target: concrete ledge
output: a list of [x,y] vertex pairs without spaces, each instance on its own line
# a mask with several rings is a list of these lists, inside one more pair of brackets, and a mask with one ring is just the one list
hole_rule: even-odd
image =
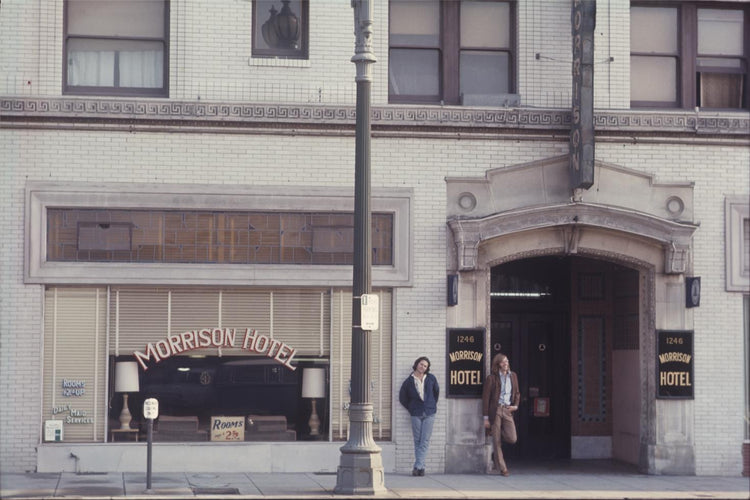
[[[152,472],[157,473],[180,472],[266,473],[319,472],[336,472],[340,461],[340,448],[346,443],[340,442],[311,443],[297,442],[267,442],[259,443],[152,443]],[[135,443],[122,443],[42,444],[37,447],[37,472],[107,473],[112,472],[146,472],[147,442]],[[383,467],[386,473],[395,472],[395,443],[377,443],[381,448]]]

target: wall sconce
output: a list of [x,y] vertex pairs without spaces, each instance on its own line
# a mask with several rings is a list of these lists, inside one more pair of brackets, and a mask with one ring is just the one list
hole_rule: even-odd
[[132,417],[128,407],[128,393],[133,392],[139,392],[139,375],[137,362],[134,361],[130,362],[117,362],[115,368],[115,393],[123,393],[123,407],[119,418],[121,425],[120,429],[129,429]]
[[262,25],[261,29],[263,38],[269,47],[283,49],[296,49],[299,38],[300,30],[298,17],[294,14],[289,5],[290,0],[282,0],[283,5],[279,13],[272,5],[270,12],[270,18]]
[[686,308],[691,308],[700,306],[701,284],[701,277],[685,277],[686,301]]
[[302,393],[302,397],[311,399],[312,410],[310,418],[308,423],[310,427],[310,436],[319,436],[320,422],[316,409],[316,398],[324,398],[326,393],[325,368],[305,368],[303,372]]

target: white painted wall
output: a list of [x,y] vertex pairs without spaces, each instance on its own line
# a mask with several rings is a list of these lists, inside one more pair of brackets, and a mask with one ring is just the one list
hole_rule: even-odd
[[[34,470],[41,426],[41,385],[42,287],[23,283],[24,241],[24,187],[27,180],[106,182],[182,183],[353,187],[354,138],[350,136],[262,136],[238,134],[147,133],[2,128],[0,122],[0,231],[4,237],[0,243],[0,392],[0,469],[7,472]],[[750,196],[748,181],[750,150],[746,145],[672,143],[655,138],[645,141],[630,138],[597,143],[597,159],[655,175],[657,182],[695,182],[695,219],[701,223],[695,235],[691,274],[703,277],[701,307],[684,314],[684,326],[695,329],[695,399],[692,419],[698,475],[740,474],[740,447],[744,434],[744,400],[742,294],[724,291],[724,196]],[[171,99],[232,102],[354,103],[353,16],[347,2],[311,1],[310,61],[301,62],[254,61],[250,57],[250,2],[230,0],[172,0],[170,91]],[[446,227],[445,176],[481,176],[486,170],[566,154],[565,139],[520,141],[508,139],[404,138],[376,136],[372,144],[372,186],[413,188],[414,286],[395,291],[394,394],[417,356],[429,355],[440,381],[444,382]],[[0,96],[61,96],[62,0],[4,0],[0,12],[0,30],[6,43],[0,44]],[[570,40],[568,0],[520,0],[519,5],[519,83],[524,105],[568,108]],[[627,108],[629,99],[627,2],[599,0],[598,5],[596,62],[596,104],[602,108]],[[374,105],[387,103],[386,2],[376,2]],[[407,413],[394,401],[395,470],[409,470],[413,457],[412,440]],[[444,466],[447,404],[440,402],[427,468],[439,472]],[[537,52],[552,60],[534,58]]]

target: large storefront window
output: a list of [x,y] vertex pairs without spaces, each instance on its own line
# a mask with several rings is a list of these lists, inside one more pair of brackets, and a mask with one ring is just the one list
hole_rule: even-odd
[[[49,287],[45,299],[45,360],[44,419],[46,441],[88,442],[137,440],[145,437],[145,422],[141,414],[144,399],[157,398],[161,413],[155,424],[154,441],[262,441],[343,440],[347,437],[351,340],[351,292],[341,289],[257,289],[101,287],[97,288]],[[381,313],[380,330],[373,332],[371,355],[375,439],[391,438],[391,340],[390,291],[380,290]],[[122,414],[126,404],[130,415]]]

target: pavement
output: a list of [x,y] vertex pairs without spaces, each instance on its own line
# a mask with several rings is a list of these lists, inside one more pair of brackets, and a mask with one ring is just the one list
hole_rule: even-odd
[[427,474],[423,477],[413,477],[410,473],[388,473],[385,478],[386,493],[374,495],[341,495],[333,493],[337,475],[330,473],[162,473],[151,475],[151,489],[147,490],[147,472],[79,474],[73,473],[0,473],[0,498],[50,499],[59,498],[111,499],[120,498],[158,500],[184,498],[207,499],[338,499],[374,496],[378,498],[461,499],[485,498],[546,500],[555,499],[607,500],[614,499],[727,499],[750,500],[750,478],[738,476],[677,476],[640,474],[630,466],[608,461],[571,460],[542,463],[515,464],[509,477],[480,474]]

